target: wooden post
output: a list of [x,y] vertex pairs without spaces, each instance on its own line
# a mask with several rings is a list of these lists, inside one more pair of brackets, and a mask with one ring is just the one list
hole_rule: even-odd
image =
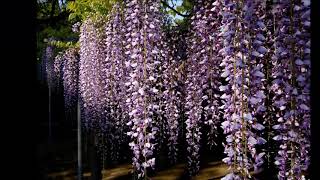
[[92,173],[91,178],[93,180],[101,180],[102,178],[102,169],[101,162],[100,153],[98,153],[98,149],[96,145],[95,144],[95,135],[94,131],[90,131],[90,139],[88,144],[89,148],[88,146],[90,157],[91,175]]
[[48,143],[51,144],[52,140],[52,114],[51,116],[52,112],[51,114],[52,109],[52,105],[51,98],[52,94],[51,89],[51,83],[50,76],[47,81],[48,81],[48,122],[49,120],[48,125]]
[[82,159],[81,144],[82,146],[81,139],[81,119],[80,104],[78,99],[77,106],[77,136],[78,146],[77,150],[78,160],[78,174],[77,179],[80,180],[82,179]]

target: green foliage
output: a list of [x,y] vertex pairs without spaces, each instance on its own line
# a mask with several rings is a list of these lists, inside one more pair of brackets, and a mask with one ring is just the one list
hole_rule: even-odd
[[[163,6],[164,12],[165,14],[169,15],[171,20],[172,24],[169,24],[169,26],[172,25],[178,25],[185,24],[187,20],[192,11],[193,7],[193,0],[166,0],[168,1],[164,1],[169,5],[173,4],[175,6],[171,7],[177,11],[176,13],[175,11],[167,7],[166,6],[166,5]],[[188,16],[188,17],[185,17],[181,16],[177,13],[178,12],[181,14]],[[176,2],[180,2],[179,5],[175,5],[178,3]],[[171,3],[168,2],[170,1]]]
[[106,16],[111,9],[112,5],[118,0],[76,0],[78,1],[74,1],[68,2],[67,7],[67,9],[71,12],[69,18],[70,21],[81,21],[89,17],[96,16]]
[[54,37],[59,39],[60,38],[64,38],[68,37],[73,38],[77,38],[77,34],[73,33],[70,27],[68,26],[61,26],[58,28],[53,28],[49,26],[50,27],[45,28],[41,33],[44,35],[42,36],[50,37]]
[[[181,5],[173,7],[174,9],[175,7],[175,10],[182,14],[189,14],[192,10],[193,6],[193,2],[190,0],[181,0],[182,1]],[[167,11],[174,16],[177,14],[173,11],[171,10]],[[179,1],[180,0],[175,0],[175,1]],[[174,2],[173,4],[175,4]]]
[[183,0],[182,4],[180,6],[176,6],[175,9],[182,14],[190,14],[192,10],[193,6],[193,5],[192,1],[188,0]]
[[74,47],[79,47],[79,42],[74,42],[68,41],[70,42],[62,41],[50,41],[52,42],[48,42],[48,44],[54,46],[59,49],[66,49]]
[[[47,45],[46,40],[47,39],[51,37],[55,37],[53,38],[58,39],[62,42],[64,40],[73,39],[76,41],[78,38],[78,33],[76,33],[72,32],[71,28],[71,24],[66,24],[68,25],[62,25],[58,27],[54,28],[50,26],[45,27],[42,31],[37,32],[37,56],[39,59],[42,55],[42,52],[43,50],[46,46]],[[65,47],[60,43],[56,44],[61,48]],[[65,46],[68,47],[67,46],[67,42]]]
[[[55,3],[58,7],[55,8],[54,16],[57,16],[68,11],[69,15],[68,19],[64,19],[57,21],[57,25],[53,27],[49,24],[44,23],[39,25],[39,29],[37,33],[37,57],[41,60],[42,53],[47,45],[46,39],[53,37],[58,40],[51,43],[56,47],[57,50],[62,50],[71,47],[78,46],[79,43],[75,43],[78,39],[79,34],[72,32],[71,28],[73,23],[77,22],[81,22],[89,18],[90,18],[97,22],[97,29],[107,20],[109,12],[115,2],[123,2],[123,0],[77,0],[75,1],[67,1],[66,7],[59,7],[59,3]],[[52,8],[52,1],[46,1],[42,2],[37,2],[37,19],[50,19],[50,16]],[[175,9],[179,12],[183,14],[189,14],[192,10],[193,4],[193,0],[171,0],[175,4],[179,1],[183,1],[181,5],[173,7]],[[188,18],[173,18],[171,22],[177,24],[181,27],[185,26]],[[174,17],[178,14],[170,9],[163,6],[162,11],[167,15],[171,15]],[[174,24],[169,23],[168,26],[172,26]],[[169,0],[163,0],[168,3]]]
[[51,5],[52,7],[51,3],[39,3],[37,6],[37,18],[42,19],[40,18],[45,18],[49,15],[51,10]]
[[184,8],[182,9],[184,13],[185,12],[191,12],[193,7],[193,2],[190,0],[184,0],[181,6]]

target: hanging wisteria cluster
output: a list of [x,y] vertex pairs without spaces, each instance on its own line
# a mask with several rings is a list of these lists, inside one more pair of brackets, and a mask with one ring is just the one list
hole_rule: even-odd
[[62,77],[63,70],[62,72],[62,70],[64,62],[64,56],[63,52],[59,52],[55,57],[54,62],[54,68],[53,72],[54,70],[54,75],[56,78],[58,82],[57,83],[58,88],[60,87],[62,82],[63,82]]
[[106,77],[106,72],[110,70],[106,63],[106,56],[105,51],[106,47],[105,40],[105,31],[104,29],[106,21],[105,17],[97,17],[93,18],[89,18],[83,22],[80,28],[80,36],[79,40],[80,44],[79,81],[79,98],[81,106],[81,118],[85,128],[89,132],[93,133],[95,145],[102,156],[101,160],[111,156],[113,160],[117,159],[117,152],[112,149],[116,144],[113,142],[114,138],[112,130],[112,120],[109,115],[110,109],[106,88],[108,87],[108,80]]
[[[101,101],[103,101],[103,97],[100,97],[101,90],[99,89],[102,87],[97,84],[99,79],[97,75],[99,71],[97,67],[99,63],[104,60],[104,54],[97,53],[98,49],[98,43],[100,39],[97,28],[91,18],[82,23],[80,30],[80,38],[79,40],[80,44],[80,48],[79,55],[80,53],[79,74],[79,85],[80,99],[83,108],[82,111],[84,119],[83,120],[86,128],[94,128],[98,121],[103,121],[99,118],[102,113]],[[105,123],[101,122],[101,128],[104,128]]]
[[59,94],[62,90],[64,97],[64,101],[66,116],[67,119],[72,119],[76,116],[76,112],[79,90],[78,92],[79,84],[78,86],[79,76],[79,52],[78,48],[70,48],[62,52],[59,52],[55,57],[53,61],[52,80],[54,83],[54,90],[55,88]]
[[105,68],[103,72],[103,79],[105,83],[103,92],[107,95],[104,103],[107,104],[107,108],[105,112],[107,113],[107,118],[109,122],[109,138],[111,150],[112,156],[116,158],[112,160],[119,159],[119,149],[122,144],[126,142],[126,134],[127,129],[125,125],[128,118],[128,111],[126,107],[126,95],[125,78],[127,75],[125,64],[124,47],[123,48],[124,38],[123,10],[123,5],[118,3],[114,5],[109,17],[108,22],[105,27],[105,37],[106,35],[105,43],[105,47],[104,51],[106,56],[106,58],[103,64]]
[[218,108],[219,94],[214,94],[218,89],[220,82],[218,81],[219,73],[218,65],[219,59],[216,55],[216,49],[214,43],[217,37],[215,30],[217,28],[214,22],[217,16],[217,15],[212,8],[212,1],[198,1],[197,5],[194,9],[195,13],[193,17],[191,17],[191,30],[189,39],[190,45],[188,51],[187,69],[186,92],[186,104],[187,113],[186,128],[187,132],[186,137],[188,144],[188,153],[189,151],[188,161],[189,173],[192,175],[196,173],[199,169],[199,155],[201,132],[201,127],[203,123],[210,126],[209,138],[210,137],[209,143],[212,145],[216,142],[214,136],[217,136],[217,122],[219,122],[219,112]]
[[49,45],[45,48],[45,52],[43,53],[42,70],[43,71],[42,74],[43,77],[46,81],[49,86],[52,86],[54,82],[54,51],[54,47],[52,45]]
[[170,34],[168,31],[166,38],[167,46],[167,50],[168,54],[163,65],[164,68],[163,75],[164,82],[163,83],[165,91],[163,93],[164,102],[165,106],[164,114],[165,114],[167,128],[166,128],[165,132],[168,138],[168,156],[172,164],[175,164],[177,162],[178,154],[178,138],[181,133],[179,128],[179,119],[181,115],[180,104],[183,99],[179,90],[179,82],[180,78],[179,77],[180,72],[179,66],[181,63],[181,59],[178,54],[177,49],[178,44],[177,41],[179,41],[177,31],[178,30],[170,29]]
[[[310,0],[259,1],[251,0],[197,0],[190,17],[187,37],[183,37],[174,28],[164,31],[164,21],[160,0],[130,0],[115,3],[107,17],[91,17],[73,26],[76,32],[80,25],[80,49],[72,48],[57,55],[53,61],[47,62],[49,57],[53,57],[52,47],[48,45],[44,60],[46,61],[48,78],[62,79],[67,109],[75,106],[79,94],[83,123],[87,130],[93,130],[103,149],[107,149],[113,161],[119,160],[122,144],[128,144],[133,153],[133,165],[138,178],[148,178],[147,172],[155,167],[157,153],[155,149],[167,148],[171,164],[178,162],[178,151],[179,137],[185,134],[187,156],[189,175],[195,175],[200,169],[201,138],[206,134],[208,145],[213,149],[218,144],[223,144],[226,157],[222,159],[230,168],[230,172],[222,179],[251,179],[254,173],[258,173],[265,161],[269,164],[273,163],[279,168],[278,179],[303,179],[308,169],[310,157]],[[222,128],[226,142],[218,142],[218,128]],[[182,38],[186,39],[187,48],[180,47],[179,42]],[[277,151],[275,156],[270,155],[272,150]]]
[[[260,16],[264,4],[252,1],[230,1],[220,2],[216,1],[215,6],[221,9],[222,21],[222,26],[219,35],[223,37],[223,47],[219,52],[224,59],[220,65],[224,69],[221,75],[229,83],[225,86],[220,86],[220,90],[225,93],[221,97],[225,103],[222,107],[225,111],[224,117],[225,121],[222,123],[222,127],[227,135],[225,147],[225,153],[229,156],[222,160],[232,167],[232,172],[225,177],[227,179],[242,179],[251,178],[250,171],[253,165],[255,171],[263,162],[262,158],[264,153],[256,153],[256,145],[265,144],[265,139],[259,137],[259,132],[265,128],[259,121],[258,114],[264,112],[263,100],[265,97],[263,90],[263,82],[264,74],[261,72],[263,55],[266,51],[263,45],[264,37],[260,32],[265,28]],[[252,42],[257,42],[256,46]]]
[[155,158],[152,157],[155,146],[154,142],[156,133],[159,128],[154,120],[155,116],[159,116],[161,112],[159,102],[159,81],[161,82],[159,74],[161,70],[160,66],[165,56],[163,49],[162,39],[161,26],[162,22],[159,15],[160,7],[160,1],[141,1],[135,0],[127,3],[125,10],[126,37],[125,54],[127,55],[126,66],[129,75],[126,82],[128,97],[126,101],[129,112],[130,119],[127,125],[129,125],[131,130],[127,134],[134,140],[129,144],[134,153],[133,161],[134,167],[139,177],[147,177],[147,168],[155,166]]
[[[279,157],[276,158],[275,164],[280,166],[279,179],[283,179],[302,178],[301,171],[301,166],[306,167],[303,163],[297,162],[301,159],[308,158],[307,154],[309,144],[302,140],[305,146],[299,144],[298,134],[309,134],[308,123],[304,123],[307,127],[304,132],[295,132],[294,126],[299,126],[295,110],[296,103],[295,96],[298,95],[298,88],[295,82],[297,77],[295,64],[303,64],[300,56],[295,55],[298,49],[293,46],[297,38],[293,36],[293,26],[301,23],[299,11],[302,5],[295,1],[287,2],[283,1],[274,5],[274,17],[282,17],[276,26],[274,44],[274,48],[268,50],[265,36],[269,34],[265,24],[269,20],[265,20],[266,15],[266,2],[245,1],[245,4],[241,1],[225,1],[223,4],[223,10],[222,32],[229,42],[221,52],[230,56],[222,64],[225,69],[221,76],[226,78],[227,81],[234,81],[229,83],[229,88],[221,87],[226,93],[221,97],[227,99],[226,103],[233,101],[230,105],[224,107],[228,110],[230,114],[225,114],[226,121],[221,124],[226,133],[232,133],[227,136],[228,146],[225,146],[228,157],[223,160],[233,167],[232,173],[226,176],[225,179],[248,178],[252,177],[249,172],[252,165],[255,171],[263,164],[265,152],[258,153],[255,145],[263,144],[267,141],[261,137],[261,131],[266,128],[260,123],[266,123],[259,118],[268,116],[265,114],[277,112],[278,121],[284,124],[274,125],[273,129],[280,129],[281,134],[274,137],[274,140],[283,142],[280,146]],[[269,73],[267,68],[263,67],[269,59],[263,57],[273,49],[271,61],[273,66],[272,71],[273,80],[271,86],[274,93],[274,101],[275,111],[269,112],[264,104],[266,96],[264,89],[265,73]],[[302,110],[308,111],[309,107],[302,103],[298,107],[306,108]],[[294,35],[301,35],[300,30]],[[306,20],[307,28],[310,23]],[[301,149],[304,153],[298,154]],[[303,83],[309,83],[303,79]],[[305,119],[301,115],[299,119]],[[293,23],[293,19],[298,21]],[[309,33],[304,33],[305,37]],[[250,156],[246,155],[250,152]]]
[[278,179],[302,179],[303,175],[303,171],[307,170],[309,163],[309,157],[308,153],[310,149],[310,95],[310,34],[309,30],[310,26],[310,1],[282,1],[274,5],[273,14],[282,18],[276,21],[275,40],[275,50],[273,58],[274,66],[272,74],[274,78],[272,89],[275,94],[273,101],[273,105],[277,112],[276,116],[278,123],[272,127],[279,133],[272,139],[281,143],[279,149],[275,164],[279,166],[279,170]]
[[164,97],[165,115],[166,119],[165,119],[167,127],[165,131],[167,135],[168,139],[168,157],[171,164],[175,164],[183,154],[179,154],[179,152],[183,152],[186,150],[178,147],[185,143],[185,137],[186,128],[185,119],[185,110],[186,92],[185,88],[186,72],[186,62],[187,56],[186,35],[189,31],[183,30],[178,26],[167,29],[167,36],[166,40],[168,47],[168,60],[166,61],[169,65],[164,65],[165,70],[163,75],[164,81],[164,88],[165,90],[163,95]]
[[55,40],[54,38],[49,38],[47,41],[47,45],[43,53],[42,69],[42,73],[43,81],[46,82],[51,91],[55,93],[60,93],[63,88],[62,87],[62,77],[63,57],[63,52],[60,52],[57,54],[54,53],[59,49],[52,44]]
[[[70,48],[65,51],[63,57],[62,76],[64,93],[65,105],[66,109],[72,109],[76,107],[78,98],[78,93],[79,67],[79,58],[78,49],[74,48]],[[59,73],[59,72],[60,71],[56,72]]]

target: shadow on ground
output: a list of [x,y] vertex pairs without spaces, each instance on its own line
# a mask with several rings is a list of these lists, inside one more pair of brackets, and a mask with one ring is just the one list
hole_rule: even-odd
[[[227,167],[224,163],[220,162],[210,162],[200,170],[198,175],[192,178],[192,180],[198,180],[219,179],[228,173]],[[154,176],[150,177],[153,180],[177,180],[188,179],[186,171],[186,164],[178,164],[168,169],[157,172]],[[132,179],[132,167],[130,164],[126,164],[110,169],[106,169],[102,171],[103,176],[103,180],[119,180]],[[61,171],[63,172],[52,173],[48,175],[49,179],[62,180],[69,180],[76,179],[76,172],[73,170]],[[88,172],[84,172],[84,179],[90,179],[92,173]]]

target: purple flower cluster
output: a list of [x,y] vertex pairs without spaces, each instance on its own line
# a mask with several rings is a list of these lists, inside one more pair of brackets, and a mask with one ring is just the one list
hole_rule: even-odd
[[159,76],[159,67],[163,58],[162,39],[161,26],[162,22],[160,18],[160,0],[152,1],[142,1],[135,0],[127,2],[125,9],[125,19],[124,19],[126,27],[125,38],[125,54],[127,57],[125,63],[128,76],[125,84],[127,88],[127,94],[126,105],[129,111],[130,119],[127,124],[130,128],[130,130],[127,134],[133,139],[129,144],[134,153],[133,164],[139,178],[147,176],[146,172],[148,167],[154,167],[155,163],[155,158],[153,157],[153,151],[155,147],[154,140],[158,129],[155,125],[153,118],[159,111],[159,103],[154,101],[158,96],[160,89],[156,86]]
[[46,79],[46,81],[48,84],[48,85],[52,86],[54,82],[53,74],[54,72],[54,53],[54,47],[51,45],[47,45],[47,46],[44,53],[43,54],[42,62],[43,74],[44,79]]
[[[110,86],[114,86],[113,73],[117,71],[113,71],[112,67],[119,67],[114,64],[122,59],[116,59],[114,48],[116,44],[108,44],[111,37],[113,41],[114,36],[107,37],[109,34],[117,34],[112,27],[113,18],[97,17],[89,18],[82,23],[80,30],[80,54],[79,77],[79,90],[83,121],[86,128],[94,133],[96,140],[96,145],[99,151],[104,153],[104,157],[111,156],[111,159],[115,160],[119,159],[119,149],[125,134],[119,127],[122,119],[118,118],[120,113],[118,108],[115,104],[119,103],[114,101],[117,96],[117,89]],[[113,55],[109,56],[112,51]],[[113,96],[110,95],[114,92]]]
[[219,37],[218,29],[220,25],[220,21],[221,17],[219,13],[220,11],[216,1],[205,1],[202,6],[204,9],[200,13],[201,17],[196,28],[196,35],[199,39],[198,40],[198,46],[200,46],[201,60],[199,63],[202,64],[202,69],[201,76],[205,78],[202,83],[203,93],[202,100],[205,104],[202,108],[204,116],[204,124],[209,125],[208,140],[208,144],[211,148],[217,145],[216,138],[218,134],[218,128],[220,123],[220,109],[218,108],[221,103],[219,88],[222,85],[220,76],[221,70],[219,66],[222,61],[222,57],[218,55],[218,50],[222,47],[220,43],[216,43],[221,41],[221,37]]
[[[209,146],[216,144],[219,124],[227,138],[223,149],[227,156],[222,160],[230,166],[231,172],[222,179],[252,179],[250,172],[258,170],[264,162],[265,154],[270,152],[265,151],[260,147],[267,142],[265,138],[266,130],[276,134],[272,139],[268,139],[268,145],[277,142],[279,146],[275,164],[279,166],[278,179],[303,179],[302,174],[307,171],[310,158],[310,1],[286,0],[272,3],[272,11],[268,12],[268,5],[265,1],[243,0],[197,0],[190,21],[190,27],[186,41],[188,45],[186,51],[179,45],[181,37],[175,29],[165,35],[163,28],[164,22],[160,0],[130,0],[115,4],[107,17],[88,18],[80,26],[80,50],[71,48],[53,58],[53,46],[48,46],[44,57],[49,85],[54,83],[52,79],[62,78],[67,109],[74,106],[79,92],[85,127],[94,131],[97,137],[109,148],[112,160],[119,159],[119,148],[130,140],[129,145],[133,152],[133,166],[139,178],[147,177],[147,169],[155,167],[155,148],[162,149],[164,142],[168,143],[169,156],[172,163],[176,163],[178,152],[178,137],[182,134],[179,119],[185,120],[189,175],[195,175],[200,169],[200,142],[204,127],[209,126],[208,141]],[[185,58],[180,51],[187,53]],[[185,119],[182,108],[186,110]]]
[[166,50],[168,53],[166,58],[163,64],[164,69],[163,72],[163,83],[165,90],[163,93],[165,108],[164,112],[166,120],[166,124],[167,126],[165,130],[164,134],[168,135],[168,145],[167,145],[169,149],[168,154],[170,161],[173,164],[177,162],[178,148],[179,124],[178,118],[180,117],[179,103],[181,102],[181,98],[180,93],[178,90],[178,74],[179,72],[178,67],[180,64],[176,55],[176,48],[174,48],[178,39],[178,35],[176,31],[170,28],[170,36],[168,33],[166,41],[168,45]]
[[[63,84],[64,94],[65,105],[66,109],[73,109],[76,107],[78,98],[78,93],[79,66],[79,58],[78,49],[72,48],[65,50],[62,59],[63,57],[62,75]],[[59,70],[59,65],[57,65],[57,70],[58,68]],[[59,55],[57,58],[60,59]],[[59,72],[58,70],[56,71]]]
[[57,80],[58,78],[58,86],[60,86],[60,84],[62,81],[62,70],[64,61],[63,52],[59,52],[56,56],[54,60],[54,75],[56,78]]
[[272,90],[275,95],[273,99],[273,104],[274,108],[277,112],[276,116],[278,123],[272,127],[277,133],[273,140],[278,141],[280,145],[275,164],[279,166],[278,179],[301,179],[303,172],[307,170],[309,164],[310,136],[310,59],[310,1],[305,1],[282,1],[274,5],[273,13],[275,17],[279,17],[275,24],[276,27],[274,44],[275,50],[272,60],[274,67],[272,73],[274,78],[272,86]]
[[80,32],[80,28],[81,24],[80,22],[76,22],[76,23],[72,25],[72,31],[74,32],[78,32],[76,33]]
[[[252,163],[248,168],[252,168],[252,164],[255,172],[259,169],[264,162],[263,158],[266,152],[257,152],[257,145],[261,145],[266,143],[266,140],[262,137],[262,133],[265,128],[263,124],[264,124],[263,118],[266,112],[265,101],[266,96],[264,91],[266,78],[264,68],[265,61],[267,61],[266,55],[269,51],[266,45],[266,39],[267,29],[265,23],[265,16],[266,4],[263,2],[247,1],[244,7],[245,11],[244,17],[244,23],[246,26],[245,32],[249,32],[243,37],[249,42],[244,42],[245,47],[243,49],[242,53],[248,53],[248,60],[244,59],[245,63],[247,66],[247,72],[243,72],[248,75],[247,77],[243,74],[244,81],[248,83],[247,96],[247,111],[251,113],[253,118],[252,120],[248,120],[247,140],[248,144],[248,149],[251,155],[252,159],[251,158]],[[251,140],[254,143],[250,143]]]
[[235,175],[239,171],[243,171],[247,177],[248,171],[246,167],[248,159],[247,156],[242,157],[242,154],[247,155],[243,150],[243,146],[242,139],[246,139],[242,132],[244,117],[247,121],[252,119],[252,115],[248,113],[244,114],[242,111],[243,101],[244,95],[242,90],[243,80],[241,69],[245,71],[244,62],[244,57],[239,46],[241,44],[240,39],[242,34],[239,26],[240,22],[236,22],[239,20],[239,7],[237,3],[233,1],[216,1],[216,6],[221,8],[222,22],[221,20],[222,25],[219,36],[223,36],[223,48],[219,50],[219,54],[224,58],[220,65],[223,69],[221,76],[223,78],[227,81],[227,85],[218,87],[224,93],[221,97],[223,104],[220,108],[224,109],[225,112],[223,116],[224,122],[221,124],[225,134],[227,134],[226,139],[226,144],[223,144],[225,148],[225,152],[228,156],[222,160],[232,167],[232,172],[222,179],[241,179],[239,175]]
[[105,132],[108,127],[109,126],[104,112],[106,99],[106,95],[103,91],[103,88],[106,83],[103,78],[103,71],[104,67],[102,66],[105,59],[104,48],[103,24],[103,19],[95,20],[95,21],[91,18],[84,21],[80,29],[80,48],[79,55],[80,53],[79,72],[79,87],[80,99],[82,110],[84,124],[86,128],[93,129],[97,131]]
[[[61,80],[62,76],[61,77],[62,70],[61,72],[62,65],[56,63],[64,62],[59,58],[63,56],[62,55],[57,58],[54,56],[56,56],[54,52],[56,48],[53,45],[49,44],[46,46],[45,51],[43,54],[42,63],[42,71],[43,80],[46,81],[47,85],[51,87],[48,87],[54,92],[59,92],[60,88],[60,83],[63,81]],[[49,43],[55,39],[52,38],[49,38],[48,43]]]
[[126,134],[127,129],[125,125],[128,118],[128,113],[126,106],[126,96],[125,77],[127,76],[125,64],[125,57],[123,44],[125,43],[124,39],[125,27],[123,23],[123,8],[121,4],[115,3],[108,17],[108,21],[105,26],[105,59],[103,62],[102,79],[104,83],[103,90],[105,94],[105,99],[104,104],[107,105],[105,111],[107,114],[107,118],[110,123],[108,131],[110,131],[109,136],[110,136],[111,156],[115,160],[119,158],[119,147],[127,141]]
[[64,101],[66,117],[67,119],[75,117],[77,105],[79,90],[78,92],[79,84],[78,86],[79,76],[79,49],[77,48],[70,48],[66,50],[61,52],[60,52],[55,56],[53,64],[54,67],[53,72],[53,77],[55,86],[54,89],[56,89],[58,93],[62,93],[64,96]]
[[224,59],[220,65],[224,69],[221,75],[229,84],[220,87],[220,90],[225,93],[221,97],[223,104],[220,108],[225,109],[224,122],[221,124],[225,134],[229,134],[226,136],[225,153],[229,156],[222,160],[232,167],[232,172],[224,179],[251,178],[250,171],[252,167],[255,170],[264,163],[263,158],[264,152],[258,153],[255,146],[263,144],[267,141],[259,136],[264,128],[262,120],[258,117],[264,114],[265,110],[264,103],[265,95],[263,90],[264,86],[265,76],[263,70],[264,54],[268,51],[264,46],[265,39],[263,34],[266,28],[263,21],[263,3],[252,1],[216,1],[216,6],[220,6],[222,18],[222,25],[219,35],[223,37],[223,47],[219,52]]
[[[189,153],[188,160],[188,166],[190,175],[196,174],[199,169],[199,160],[200,138],[202,133],[200,129],[202,125],[201,118],[203,113],[205,121],[204,123],[210,126],[211,132],[209,135],[210,138],[209,143],[214,144],[214,137],[217,133],[217,123],[219,120],[219,111],[217,107],[219,99],[219,95],[213,93],[218,89],[220,83],[218,80],[219,74],[219,70],[218,66],[220,58],[216,56],[217,52],[215,43],[217,36],[216,31],[217,27],[217,23],[214,22],[217,17],[216,11],[213,7],[213,1],[198,1],[194,9],[194,14],[191,18],[191,26],[190,35],[188,39],[190,45],[187,50],[188,56],[187,62],[186,97],[186,102],[185,107],[187,111],[186,113],[188,117],[186,121],[186,125],[187,132],[186,137],[188,145],[187,149]],[[206,105],[202,106],[205,101]]]

